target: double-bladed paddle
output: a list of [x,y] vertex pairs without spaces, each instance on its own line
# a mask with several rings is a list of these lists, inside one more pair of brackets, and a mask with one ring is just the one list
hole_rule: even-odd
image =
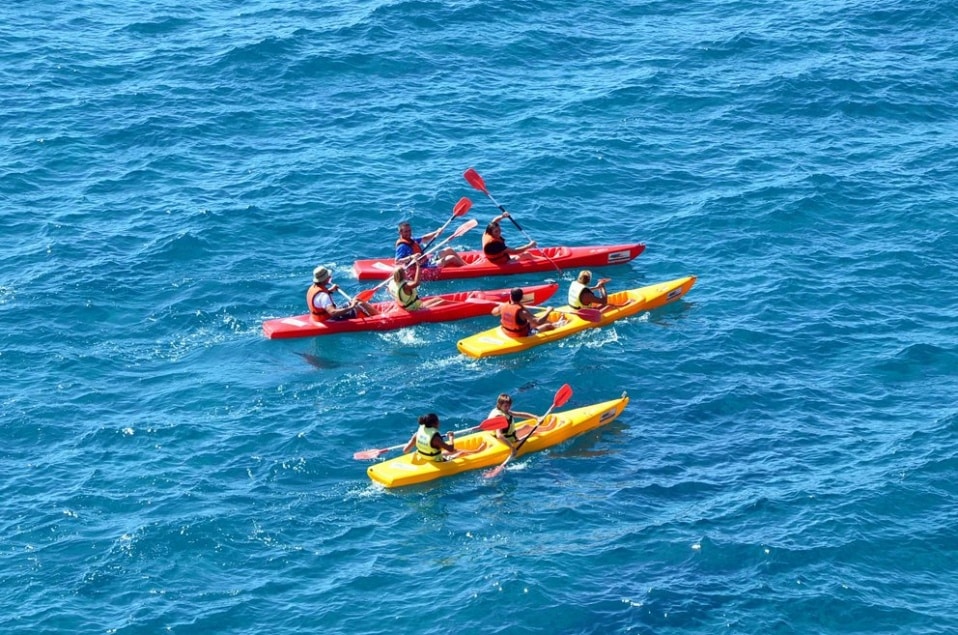
[[500,465],[488,471],[484,475],[485,478],[493,478],[499,475],[505,468],[508,463],[516,456],[518,452],[530,437],[535,433],[537,429],[556,407],[560,407],[566,403],[571,397],[573,393],[571,386],[565,383],[556,393],[552,404],[546,412],[540,417],[537,420],[531,431],[520,440],[512,449],[510,453]]
[[[483,179],[475,169],[471,167],[465,171],[463,175],[466,181],[474,188],[484,193],[490,200],[495,205],[504,213],[508,212],[492,195],[488,190]],[[510,212],[507,217],[517,229],[525,238],[531,242],[536,242],[523,229],[513,217]],[[559,267],[542,249],[537,247],[537,251],[551,263],[561,275],[562,271]]]
[[[478,225],[478,221],[471,219],[466,221],[450,236],[428,250],[416,255],[414,261],[418,261],[434,253],[453,240],[463,235]],[[356,297],[361,301],[368,302],[375,294],[379,289],[387,285],[392,277],[387,278],[372,288],[360,292]]]
[[469,211],[472,205],[472,201],[466,197],[462,197],[456,204],[453,209],[452,215],[449,218],[435,234],[432,239],[423,246],[423,252],[429,249],[432,244],[441,234],[455,218],[463,216]]
[[[497,416],[483,421],[478,425],[465,430],[454,432],[455,436],[471,432],[477,430],[491,431],[504,429],[508,428],[508,420],[502,416]],[[361,460],[374,459],[392,450],[404,448],[406,443],[398,445],[392,446],[385,448],[364,450],[354,453],[353,458],[357,460]]]

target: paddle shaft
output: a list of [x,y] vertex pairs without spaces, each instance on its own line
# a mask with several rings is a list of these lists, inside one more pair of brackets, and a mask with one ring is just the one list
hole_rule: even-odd
[[[483,179],[474,168],[468,168],[464,174],[464,178],[476,189],[484,193],[490,200],[512,223],[517,229],[530,243],[535,242],[506,209],[505,207],[498,202],[488,190]],[[562,271],[560,267],[540,248],[536,247],[536,250],[553,265],[557,272],[561,275]]]

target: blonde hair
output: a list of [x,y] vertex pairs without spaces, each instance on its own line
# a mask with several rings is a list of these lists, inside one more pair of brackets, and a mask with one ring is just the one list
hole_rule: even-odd
[[405,280],[405,273],[403,267],[398,267],[394,269],[392,276],[393,281],[398,284]]
[[584,270],[579,273],[577,278],[578,282],[584,284],[588,284],[591,280],[592,275],[590,270]]

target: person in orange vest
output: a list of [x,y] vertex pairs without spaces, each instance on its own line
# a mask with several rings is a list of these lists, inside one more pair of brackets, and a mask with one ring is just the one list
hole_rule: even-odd
[[536,241],[531,241],[522,247],[512,248],[507,246],[505,240],[502,236],[500,222],[505,218],[510,218],[509,212],[504,212],[494,218],[487,226],[482,237],[482,251],[487,260],[495,264],[506,264],[515,256],[520,257],[529,250],[537,246]]
[[413,238],[413,231],[410,222],[403,222],[398,225],[399,237],[395,244],[395,253],[394,260],[396,264],[408,265],[414,260],[421,260],[425,267],[437,267],[449,266],[456,267],[465,265],[465,263],[453,248],[447,246],[435,254],[435,258],[428,256],[415,258],[424,252],[423,243],[433,242],[442,230],[437,230],[417,238]]
[[515,338],[524,337],[551,330],[564,323],[564,318],[556,322],[549,321],[548,317],[553,312],[551,308],[541,317],[537,318],[527,309],[522,305],[523,289],[518,287],[511,290],[510,295],[510,302],[501,304],[493,308],[492,313],[500,317],[500,325],[503,331],[508,335]]
[[369,303],[353,300],[345,307],[337,307],[332,298],[332,293],[340,289],[337,284],[331,284],[331,272],[325,267],[319,266],[314,269],[313,276],[313,283],[307,291],[306,300],[312,319],[318,322],[329,320],[339,320],[352,319],[358,317],[358,311],[362,311],[366,316],[376,315],[376,311]]

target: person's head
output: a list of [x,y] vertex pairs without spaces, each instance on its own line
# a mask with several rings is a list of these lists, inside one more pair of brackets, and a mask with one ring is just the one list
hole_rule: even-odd
[[410,222],[403,222],[398,225],[398,232],[400,237],[407,238],[412,238],[412,228]]
[[501,393],[497,399],[497,407],[501,410],[506,410],[510,408],[512,404],[512,400],[511,396],[505,393]]
[[501,234],[501,229],[500,225],[498,221],[493,221],[488,224],[484,232],[498,238]]
[[584,284],[590,284],[592,275],[590,270],[582,270],[578,275],[577,279],[579,283]]
[[524,293],[522,288],[517,287],[511,290],[510,294],[510,298],[513,303],[518,303],[522,301]]
[[393,281],[397,284],[402,283],[405,279],[405,271],[403,267],[398,267],[394,269],[392,276]]
[[439,428],[439,420],[438,416],[434,413],[429,413],[419,417],[419,425],[429,428]]
[[331,274],[327,268],[323,266],[317,266],[313,272],[313,283],[319,285],[323,285],[327,283],[331,278]]

